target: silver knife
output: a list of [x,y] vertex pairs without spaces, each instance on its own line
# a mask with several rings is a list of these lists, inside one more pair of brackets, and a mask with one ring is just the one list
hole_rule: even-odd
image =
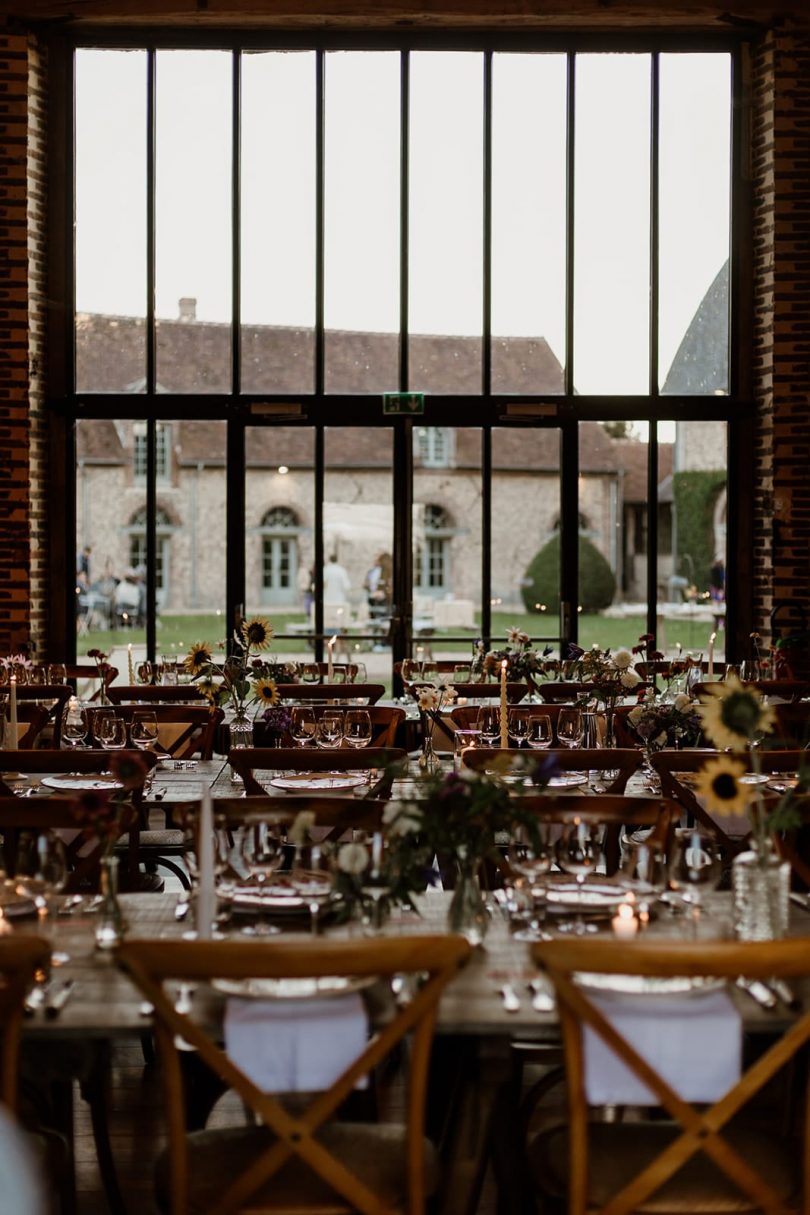
[[772,978],[767,981],[767,985],[770,989],[790,1010],[795,1011],[801,1008],[801,1002],[793,990],[784,980],[777,978]]
[[45,1016],[49,1019],[53,1019],[57,1017],[64,1007],[76,985],[76,981],[72,979],[65,981],[53,994],[49,996],[45,1004]]
[[527,985],[532,994],[532,1007],[534,1011],[541,1013],[546,1013],[554,1011],[555,1005],[555,1001],[553,996],[542,979],[534,979],[529,981]]
[[763,1008],[771,1010],[777,1006],[777,999],[774,993],[762,982],[755,980],[748,980],[740,976],[736,981],[736,986]]
[[499,990],[503,1000],[504,1011],[511,1013],[515,1013],[520,1011],[520,1001],[512,985],[510,984],[504,984]]

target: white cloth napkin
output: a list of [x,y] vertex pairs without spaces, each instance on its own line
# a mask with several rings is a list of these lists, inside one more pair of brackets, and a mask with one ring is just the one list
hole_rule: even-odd
[[[741,1075],[742,1025],[739,1014],[726,992],[721,990],[704,995],[672,996],[586,994],[592,1003],[640,1056],[651,1065],[683,1100],[694,1102],[714,1102],[737,1083]],[[658,1099],[594,1031],[586,1026],[584,1036],[585,1096],[590,1104],[658,1105]]]
[[[364,1002],[359,992],[332,998],[275,1001],[232,998],[227,1001],[224,1025],[226,1054],[260,1090],[267,1092],[314,1092],[328,1089],[366,1047],[368,1038],[368,1019]],[[366,1077],[357,1087],[365,1087]]]

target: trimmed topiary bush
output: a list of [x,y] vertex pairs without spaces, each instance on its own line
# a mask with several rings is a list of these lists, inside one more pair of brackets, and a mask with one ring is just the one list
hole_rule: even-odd
[[[556,614],[559,610],[560,536],[556,533],[530,562],[522,581],[521,593],[527,612],[534,613],[539,611],[537,604],[544,604],[547,613]],[[579,535],[579,604],[585,612],[601,611],[612,603],[616,587],[615,578],[606,559],[589,539]]]

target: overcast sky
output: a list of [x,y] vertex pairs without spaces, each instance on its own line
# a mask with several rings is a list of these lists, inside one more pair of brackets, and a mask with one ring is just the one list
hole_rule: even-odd
[[[649,55],[578,55],[577,60],[575,274],[575,388],[582,393],[645,393],[648,379],[650,70]],[[565,184],[565,57],[560,55],[496,55],[493,75],[493,333],[545,337],[561,362],[564,358]],[[326,73],[326,326],[382,332],[398,329],[399,185],[399,55],[373,52],[328,54]],[[424,52],[411,55],[410,331],[479,335],[482,315],[482,55]],[[247,54],[243,60],[242,196],[243,320],[253,324],[312,325],[314,318],[314,56],[310,53]],[[174,319],[180,296],[195,296],[200,320],[227,321],[231,313],[231,55],[221,52],[158,53],[156,315]],[[728,255],[730,111],[730,59],[726,54],[661,55],[660,367],[662,381],[694,312]],[[140,316],[145,315],[145,53],[86,50],[77,54],[77,307],[81,311]]]

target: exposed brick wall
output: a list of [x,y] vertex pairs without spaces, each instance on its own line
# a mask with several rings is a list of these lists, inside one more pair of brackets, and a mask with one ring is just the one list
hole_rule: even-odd
[[755,509],[755,618],[764,632],[772,605],[788,598],[810,608],[810,34],[805,30],[782,29],[769,33],[755,52],[753,67],[754,98],[753,155],[754,188],[755,326],[754,374],[758,417],[756,448],[757,486]]
[[31,493],[29,512],[31,566],[30,570],[31,644],[42,657],[47,637],[48,567],[47,488],[49,484],[47,461],[47,421],[45,409],[46,255],[47,205],[46,141],[47,125],[46,56],[34,40],[29,45],[28,179],[29,359],[29,470]]

